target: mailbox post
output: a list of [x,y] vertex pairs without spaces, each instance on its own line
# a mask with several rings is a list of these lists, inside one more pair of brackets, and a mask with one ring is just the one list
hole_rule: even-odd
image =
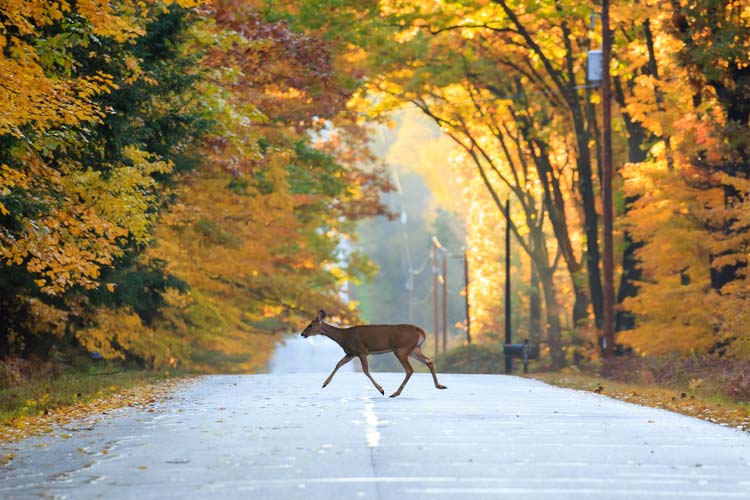
[[539,350],[537,346],[530,346],[527,338],[523,344],[512,344],[508,343],[504,344],[503,352],[506,357],[506,359],[515,356],[523,359],[524,373],[528,373],[528,363],[530,359],[539,359]]

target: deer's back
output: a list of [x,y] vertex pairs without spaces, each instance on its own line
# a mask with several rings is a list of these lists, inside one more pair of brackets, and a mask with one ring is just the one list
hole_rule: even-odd
[[347,334],[352,341],[356,341],[357,347],[364,347],[370,353],[387,352],[399,348],[407,348],[411,349],[422,344],[425,340],[425,334],[423,330],[415,325],[407,324],[399,324],[397,325],[361,325],[350,328]]

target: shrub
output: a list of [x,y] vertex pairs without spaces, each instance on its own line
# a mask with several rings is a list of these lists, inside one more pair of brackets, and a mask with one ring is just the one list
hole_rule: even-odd
[[740,371],[742,372],[735,373],[727,378],[724,384],[723,389],[724,394],[732,398],[742,401],[750,402],[750,374],[746,371]]

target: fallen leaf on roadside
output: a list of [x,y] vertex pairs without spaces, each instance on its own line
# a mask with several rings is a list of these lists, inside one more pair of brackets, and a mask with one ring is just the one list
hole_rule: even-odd
[[[93,416],[105,412],[111,414],[114,409],[125,407],[141,408],[145,410],[146,406],[156,401],[157,397],[164,398],[179,385],[194,380],[187,378],[179,378],[117,391],[104,393],[100,398],[90,402],[73,404],[52,409],[43,414],[27,415],[13,418],[4,425],[0,426],[0,443],[14,442],[25,438],[50,432],[74,421],[79,421],[85,419],[90,425]],[[88,425],[80,430],[86,430],[92,426]],[[69,434],[60,437],[68,438]],[[78,392],[77,397],[82,397]]]

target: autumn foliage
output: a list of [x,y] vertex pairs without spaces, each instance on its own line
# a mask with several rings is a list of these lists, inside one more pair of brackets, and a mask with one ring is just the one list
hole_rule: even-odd
[[[510,198],[513,241],[514,331],[539,343],[550,367],[600,357],[602,350],[601,171],[601,97],[596,82],[588,81],[588,51],[601,45],[600,3],[560,0],[380,1],[329,0],[99,1],[0,2],[0,107],[0,354],[88,352],[154,366],[179,364],[199,369],[255,369],[262,365],[276,333],[297,324],[323,304],[346,320],[356,317],[356,308],[341,301],[340,288],[374,271],[353,243],[356,220],[385,213],[379,195],[391,187],[368,153],[367,120],[390,120],[394,111],[408,108],[432,122],[453,144],[439,165],[421,166],[432,184],[452,183],[444,204],[466,223],[474,338],[491,343],[502,326],[500,266],[505,200]],[[616,253],[618,350],[644,355],[693,354],[750,358],[748,263],[750,218],[750,12],[744,3],[719,0],[625,1],[612,4]]]
[[357,218],[384,213],[377,193],[390,187],[362,150],[362,135],[345,106],[350,92],[334,66],[331,51],[322,39],[290,28],[285,22],[263,19],[251,1],[48,1],[0,2],[0,55],[2,112],[0,116],[0,355],[59,355],[94,352],[106,359],[134,360],[146,366],[179,366],[202,370],[245,370],[262,368],[274,342],[273,333],[292,328],[323,304],[345,317],[354,313],[341,302],[338,292],[345,282],[367,275],[371,268],[357,252],[343,253],[341,242],[350,238]]
[[[471,282],[469,292],[480,340],[491,341],[501,324],[499,264],[505,198],[511,200],[511,229],[514,235],[514,286],[515,332],[539,339],[553,366],[599,357],[602,351],[601,190],[601,98],[596,82],[588,82],[588,50],[600,48],[602,33],[598,2],[493,0],[411,2],[392,0],[375,3],[331,1],[300,2],[293,8],[285,4],[278,9],[301,24],[323,31],[359,72],[368,75],[350,103],[374,117],[388,117],[395,109],[416,108],[455,142],[449,165],[434,166],[433,182],[445,183],[447,174],[461,187],[461,198],[448,207],[465,217]],[[630,350],[643,355],[702,354],[748,358],[749,322],[747,302],[749,161],[748,38],[750,12],[743,1],[612,1],[614,129],[616,227],[618,352]]]

